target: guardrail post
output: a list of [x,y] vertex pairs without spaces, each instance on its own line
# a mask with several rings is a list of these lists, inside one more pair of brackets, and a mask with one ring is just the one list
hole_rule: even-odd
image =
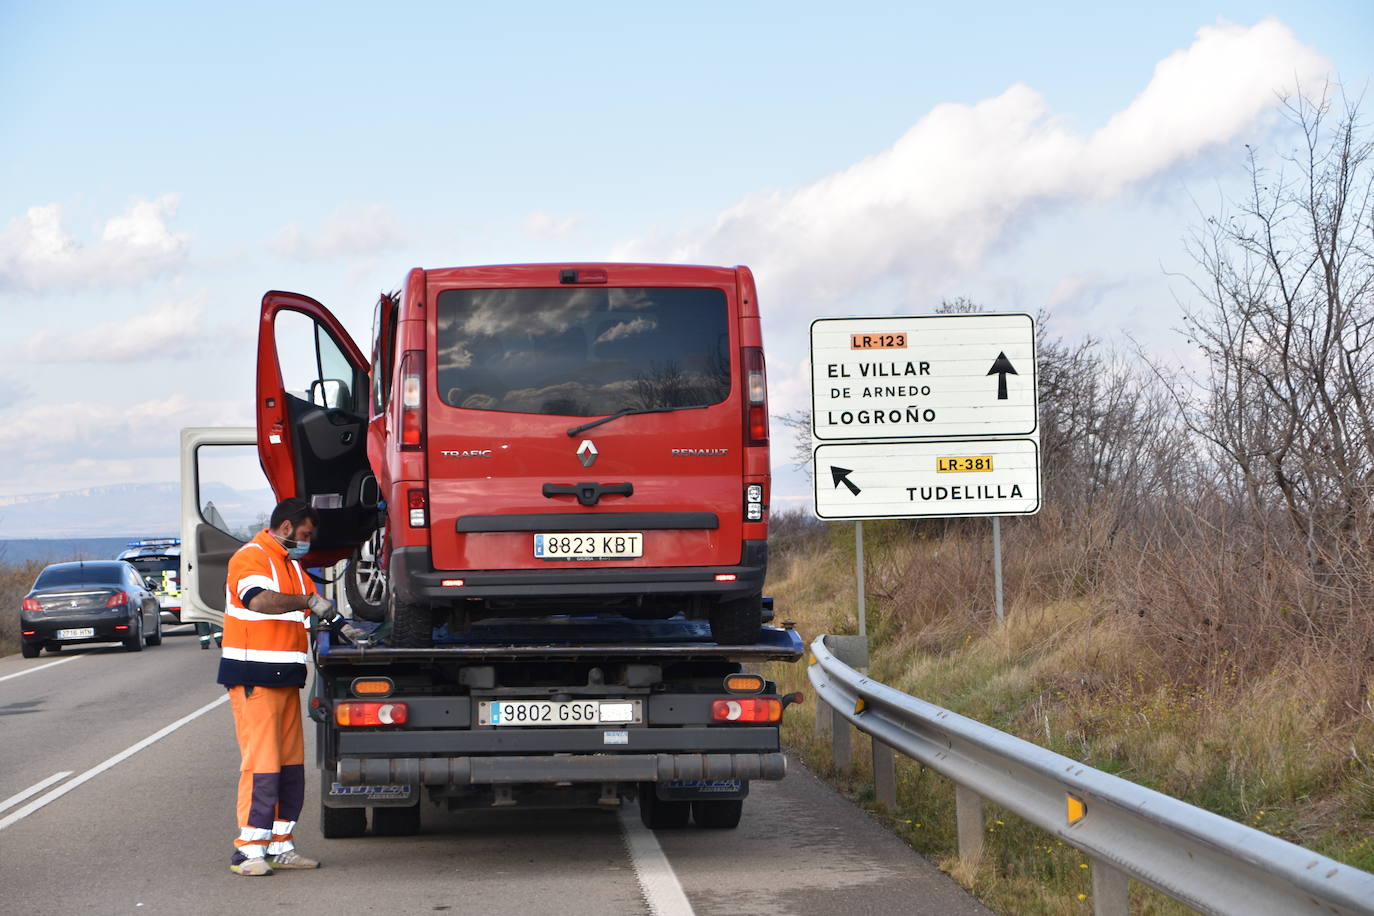
[[877,801],[886,807],[889,812],[895,812],[896,806],[895,757],[893,749],[877,739],[872,738],[872,755],[875,795]]
[[820,737],[827,735],[830,731],[831,719],[831,707],[817,694],[815,697],[815,736]]
[[975,869],[980,861],[983,850],[984,836],[984,823],[983,800],[975,791],[957,784],[955,788],[956,802],[956,816],[959,854],[961,859],[969,869]]
[[833,760],[836,767],[841,770],[846,772],[850,770],[852,765],[852,731],[848,720],[839,709],[832,709],[832,724]]
[[1092,858],[1091,864],[1094,910],[1095,916],[1130,916],[1129,898],[1129,876],[1100,859]]

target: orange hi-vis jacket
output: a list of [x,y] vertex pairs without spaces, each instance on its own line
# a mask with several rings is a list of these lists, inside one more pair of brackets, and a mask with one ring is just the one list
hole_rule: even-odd
[[298,562],[289,558],[285,549],[264,529],[234,554],[229,561],[226,588],[226,608],[218,683],[228,686],[243,685],[280,687],[287,686],[303,687],[306,680],[308,657],[308,610],[270,615],[253,611],[247,607],[254,595],[263,590],[308,596],[317,592],[313,582]]

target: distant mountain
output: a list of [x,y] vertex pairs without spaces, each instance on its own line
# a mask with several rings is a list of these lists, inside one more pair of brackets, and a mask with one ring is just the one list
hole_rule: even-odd
[[[103,486],[60,492],[0,497],[0,543],[18,540],[36,540],[73,542],[83,539],[119,538],[125,541],[142,537],[177,536],[180,524],[180,488],[178,482]],[[224,485],[209,483],[204,488],[203,497],[212,502],[228,524],[236,528],[255,524],[261,515],[270,511],[275,501],[270,490],[239,491]],[[13,556],[4,558],[9,562],[16,562]]]
[[113,559],[125,548],[131,537],[106,537],[99,538],[43,539],[18,539],[0,540],[0,564],[20,566],[32,560],[45,564],[72,560]]

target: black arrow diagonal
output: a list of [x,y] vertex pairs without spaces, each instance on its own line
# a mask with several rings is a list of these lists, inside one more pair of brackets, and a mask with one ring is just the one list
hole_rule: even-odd
[[835,488],[842,483],[856,496],[861,492],[860,488],[848,479],[848,475],[852,473],[852,469],[848,469],[836,466],[831,466],[832,477]]
[[986,374],[990,376],[996,373],[999,377],[997,400],[1008,400],[1007,377],[1008,373],[1014,375],[1019,374],[1003,352],[1000,352],[991,368]]

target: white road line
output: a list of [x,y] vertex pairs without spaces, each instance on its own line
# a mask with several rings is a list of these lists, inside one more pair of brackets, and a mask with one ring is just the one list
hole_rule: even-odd
[[23,670],[16,673],[0,677],[0,682],[39,671],[69,662],[80,660],[85,655],[74,655],[55,661]]
[[0,831],[50,803],[73,789],[116,765],[228,700],[228,693],[220,697],[158,731],[79,775],[0,820]]
[[626,844],[641,890],[652,916],[693,916],[694,911],[653,832],[643,825],[636,814],[629,814],[623,806],[620,812],[620,820]]
[[3,811],[57,782],[71,775],[73,771],[63,771],[53,775],[14,795],[0,802],[0,811]]

